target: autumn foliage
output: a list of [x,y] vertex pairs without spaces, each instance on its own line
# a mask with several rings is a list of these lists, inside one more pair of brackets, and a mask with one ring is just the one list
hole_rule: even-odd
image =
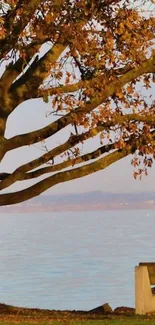
[[[21,185],[21,191],[13,192],[8,189],[8,194],[0,194],[0,205],[8,205],[24,201],[38,195],[56,184],[91,174],[104,168],[128,155],[133,153],[132,160],[135,169],[134,178],[141,177],[143,173],[147,174],[148,167],[151,167],[155,153],[155,109],[153,97],[153,84],[155,80],[155,50],[154,43],[155,21],[154,15],[155,5],[153,0],[130,1],[124,0],[9,0],[0,2],[0,131],[0,159],[2,160],[9,151],[39,143],[48,149],[44,152],[40,151],[39,157],[23,165],[19,166],[10,174],[6,170],[0,174],[0,187],[1,191],[20,181]],[[51,107],[50,114],[57,118],[51,123],[45,127],[25,134],[18,134],[10,138],[5,137],[7,119],[14,110],[22,103],[28,101],[31,106],[31,100],[40,98]],[[71,130],[69,138],[60,144],[49,150],[46,146],[46,140],[70,126]],[[92,137],[96,138],[96,149],[88,152],[83,149],[85,145]],[[22,183],[26,180],[35,180],[34,184],[22,190]]]

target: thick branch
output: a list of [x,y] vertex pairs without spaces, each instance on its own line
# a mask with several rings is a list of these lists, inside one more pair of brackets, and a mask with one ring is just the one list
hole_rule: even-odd
[[114,115],[114,116],[111,121],[110,121],[108,126],[120,125],[124,122],[143,122],[148,124],[152,126],[154,126],[155,124],[155,116],[153,115],[140,115],[135,113],[133,114],[128,114],[121,116],[123,115]]
[[11,175],[11,173],[7,173],[3,172],[4,173],[0,173],[0,180],[4,180],[5,179]]
[[[51,87],[46,89],[46,91],[50,97],[51,96],[56,94],[60,95],[63,94],[72,93],[77,91],[81,89],[86,87],[85,82],[83,81],[78,81],[80,82],[70,84],[62,85],[55,87]],[[37,94],[33,93],[31,98],[29,99],[34,98],[42,98],[42,97],[38,91],[38,89],[36,93]]]
[[[44,168],[34,171],[30,173],[26,174],[26,172],[35,168],[39,166],[44,163],[48,158],[48,162],[51,158],[54,158],[49,155],[50,152],[39,158],[18,168],[15,172],[7,177],[7,174],[2,173],[2,181],[0,184],[0,190],[11,185],[16,181],[29,179],[38,177],[46,173],[57,171],[61,170],[67,167],[82,163],[99,157],[103,154],[112,150],[115,149],[115,143],[111,144],[105,145],[92,152],[68,161],[61,163],[57,165]],[[142,135],[133,140],[132,137],[126,140],[125,141],[125,150],[131,153],[133,153],[140,145],[149,144],[151,140],[155,139],[155,131],[151,131],[151,139],[149,137],[147,140],[146,136]],[[66,146],[71,147],[75,145],[77,141],[83,140],[87,140],[90,136],[94,135],[94,131],[97,132],[101,131],[100,127],[89,131],[79,136],[74,136],[72,142],[70,138],[66,143],[59,147],[52,150],[51,152],[56,154],[60,154],[60,151],[64,152],[66,150]],[[118,153],[121,150],[117,150]],[[110,156],[111,154],[107,155]]]
[[[41,44],[35,43],[37,42],[31,42],[33,43],[26,46],[25,47],[25,57],[19,57],[19,59],[14,63],[10,63],[6,68],[6,69],[0,79],[0,85],[5,93],[7,93],[13,82],[23,71],[39,48]],[[9,96],[9,94],[6,95]]]
[[[55,63],[61,54],[65,49],[67,45],[56,44],[42,59],[38,61],[36,66],[34,70],[30,67],[30,68],[24,76],[17,81],[17,86],[14,82],[12,95],[17,99],[16,105],[21,103],[23,100],[38,97],[38,89],[39,86],[47,76],[49,73],[48,63]],[[155,56],[154,56],[133,69],[127,70],[120,78],[120,76],[113,82],[105,87],[107,88],[117,88],[113,93],[119,88],[123,87],[127,83],[133,80],[146,73],[155,72]],[[61,91],[66,93],[67,91],[72,92],[80,89],[80,85],[83,88],[88,87],[90,83],[92,84],[96,82],[96,78],[93,78],[85,84],[84,82],[79,82],[75,84],[69,85],[64,85],[61,87],[55,88],[52,92],[52,87],[50,90],[51,95],[55,93],[55,91]],[[38,78],[38,88],[37,86],[37,81],[33,86],[34,80],[34,76],[36,81]],[[104,97],[101,101],[98,105],[103,101],[104,101]],[[104,91],[100,96],[104,95]],[[30,70],[30,75],[28,74]]]
[[[53,123],[44,128],[41,129],[30,133],[17,136],[7,140],[8,141],[7,145],[7,149],[8,151],[25,145],[29,145],[33,143],[38,142],[51,136],[61,130],[68,125],[73,122],[72,114],[70,113],[59,119]],[[123,116],[118,115],[111,120],[106,123],[104,123],[100,126],[104,127],[108,127],[116,125],[116,124],[121,125],[123,122],[128,121],[146,122],[147,123],[154,126],[155,124],[155,118],[152,114],[151,116],[147,115],[146,116],[135,114],[127,114]],[[77,116],[82,113],[81,112],[79,108],[79,112],[76,113],[76,117]],[[42,135],[38,138],[39,134],[41,134]],[[88,104],[87,107],[89,106],[90,108],[90,104]]]
[[55,157],[63,153],[76,145],[81,142],[87,140],[103,130],[102,126],[100,126],[96,128],[84,133],[80,135],[73,135],[63,144],[51,150],[42,156],[30,162],[25,164],[14,171],[11,175],[6,178],[3,179],[0,184],[0,190],[1,190],[11,185],[16,181],[21,179],[25,173],[42,165],[46,163],[50,160],[54,160]]
[[50,177],[45,179],[30,187],[24,190],[18,192],[5,194],[0,195],[0,206],[5,205],[9,205],[19,203],[37,196],[44,192],[45,191],[49,188],[57,184],[61,183],[86,176],[91,174],[100,170],[102,170],[119,160],[130,154],[130,150],[121,150],[112,153],[90,164],[71,170],[58,173]]
[[[23,173],[18,180],[21,181],[25,180],[32,179],[39,177],[45,174],[54,172],[59,171],[71,166],[74,166],[81,163],[95,159],[99,157],[103,154],[108,152],[115,148],[115,144],[109,144],[100,147],[94,151],[72,159],[69,159],[58,164],[49,166],[47,167],[41,168],[37,170],[27,173]],[[0,173],[0,180],[3,180],[12,175],[13,174],[5,173]]]
[[14,103],[13,104],[12,110],[18,105],[26,99],[33,98],[35,93],[36,95],[39,87],[46,78],[50,73],[50,69],[49,65],[54,65],[58,60],[61,54],[62,54],[66,47],[66,45],[60,43],[56,43],[45,55],[31,64],[31,65],[25,73],[15,82],[13,84],[10,90],[10,93]]
[[[48,173],[51,173],[62,170],[68,167],[77,165],[81,163],[84,163],[91,160],[96,159],[105,153],[115,149],[116,147],[116,143],[112,143],[110,144],[104,145],[100,147],[94,151],[88,153],[71,159],[69,159],[58,164],[42,168],[39,169],[28,173],[23,173],[18,180],[26,180],[36,178]],[[131,149],[131,152],[133,152],[138,148],[140,144],[144,144],[145,142],[145,146],[148,142],[148,141],[145,136],[140,136],[140,137],[133,141],[132,137],[124,141],[125,145],[130,145]],[[101,129],[95,128],[97,129],[92,130],[92,134],[96,133],[96,134],[104,128],[105,127],[101,126]],[[1,174],[0,175],[0,179],[4,179],[11,175],[3,173]],[[154,140],[155,138],[155,132],[151,130],[151,139]],[[154,118],[154,122],[155,124],[155,120]]]

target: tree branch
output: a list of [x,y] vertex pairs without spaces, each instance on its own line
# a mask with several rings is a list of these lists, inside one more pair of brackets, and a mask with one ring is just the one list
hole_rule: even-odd
[[[77,91],[83,88],[86,88],[85,82],[81,81],[78,82],[70,84],[62,85],[55,87],[51,87],[46,89],[46,90],[48,94],[48,96],[51,96],[56,94],[61,95],[61,94],[72,93]],[[32,97],[28,99],[38,98],[42,98],[42,97],[39,93],[37,89],[37,92],[32,94]]]
[[49,64],[52,65],[56,63],[60,56],[62,54],[66,47],[66,45],[60,43],[56,43],[44,56],[39,59],[37,59],[32,63],[28,69],[18,80],[13,83],[10,89],[10,95],[12,99],[13,104],[12,106],[12,110],[10,107],[10,112],[18,105],[26,99],[32,98],[35,92],[35,95],[39,87],[47,76],[51,73],[50,72]]
[[[26,46],[25,47],[25,57],[19,57],[19,58],[14,64],[13,62],[8,65],[5,70],[3,74],[0,79],[0,84],[3,89],[4,92],[7,93],[13,82],[23,71],[39,48],[41,44],[37,44],[34,42]],[[8,93],[7,95],[9,95]]]
[[[104,145],[93,151],[88,153],[81,156],[79,156],[73,159],[68,159],[68,160],[61,163],[43,168],[27,173],[23,174],[23,175],[20,180],[26,180],[36,178],[48,173],[50,173],[62,170],[68,167],[77,165],[81,163],[86,163],[84,162],[96,159],[105,153],[107,153],[112,150],[116,149],[116,143],[109,143],[111,144]],[[139,144],[143,143],[144,140],[146,145],[146,142],[147,144],[146,138],[142,136],[140,138],[133,141],[132,139],[128,139],[124,141],[125,145],[130,145],[131,151],[132,154],[138,146]],[[153,141],[155,138],[155,131],[151,132],[152,137]],[[4,177],[3,174],[2,177]]]
[[[29,145],[47,138],[51,136],[61,130],[68,125],[73,122],[72,114],[70,113],[69,113],[46,127],[33,132],[13,137],[13,138],[7,140],[7,151],[26,145]],[[123,116],[118,116],[107,122],[101,124],[99,125],[103,128],[113,126],[117,124],[120,125],[124,122],[129,121],[145,122],[153,126],[155,125],[155,116],[151,115],[151,116],[147,115],[143,116],[144,115],[132,114],[127,114]],[[77,116],[81,114],[81,113],[80,109],[79,112],[75,114]],[[41,134],[42,135],[38,138],[39,134]]]
[[[3,189],[13,184],[14,182],[38,177],[50,172],[58,171],[70,166],[71,166],[95,159],[99,157],[103,154],[110,151],[115,149],[115,143],[110,143],[112,144],[105,145],[92,152],[86,154],[59,164],[52,166],[39,169],[28,174],[27,171],[31,170],[41,165],[47,161],[51,160],[53,157],[49,156],[50,152],[37,159],[34,160],[24,165],[19,168],[12,174],[2,173],[0,176],[2,180],[0,184],[0,189]],[[72,140],[71,137],[68,141],[61,146],[52,150],[52,155],[55,151],[55,156],[61,152],[65,152],[67,146],[69,148],[75,146],[79,141],[86,140],[94,135],[94,133],[98,133],[102,130],[98,127],[78,136],[74,136]],[[124,140],[125,145],[125,149],[122,149],[127,152],[133,153],[140,145],[149,144],[152,139],[154,142],[155,138],[155,131],[151,131],[151,138],[149,136],[148,140],[143,134],[135,139],[131,138]],[[118,149],[114,152],[119,152],[122,150]],[[105,157],[108,157],[112,154],[110,154]]]
[[[72,159],[68,159],[68,160],[58,164],[42,168],[39,169],[28,173],[23,173],[18,180],[19,181],[27,180],[29,179],[33,179],[41,176],[45,174],[54,172],[59,171],[71,166],[74,166],[81,163],[95,159],[99,157],[103,154],[108,152],[115,148],[115,144],[113,142],[112,144],[108,144],[100,147],[94,151]],[[13,174],[5,173],[0,173],[0,180],[3,180],[12,175]]]
[[[75,121],[78,116],[80,116],[81,112],[88,113],[101,104],[107,99],[111,96],[119,89],[124,86],[131,81],[146,73],[155,72],[155,55],[149,59],[145,61],[139,66],[132,69],[116,80],[107,85],[102,93],[100,97],[93,97],[91,103],[85,104],[85,107],[81,108],[77,108],[74,112],[69,113],[47,126],[41,129],[28,133],[20,135],[15,136],[7,140],[7,143],[5,147],[6,152],[13,149],[27,145],[31,145],[31,144],[39,142],[53,135]],[[140,116],[139,121],[145,118]],[[124,116],[123,118],[127,120],[127,116]],[[146,117],[146,121],[148,119],[150,118]],[[130,119],[133,117],[130,115]],[[153,117],[151,117],[151,118],[153,122]],[[136,117],[134,114],[134,118]]]
[[13,173],[6,178],[3,179],[0,183],[0,190],[1,190],[11,185],[18,180],[22,178],[25,173],[42,165],[46,163],[50,160],[52,160],[57,156],[61,154],[83,141],[85,141],[92,137],[104,129],[101,125],[87,132],[83,133],[79,135],[74,135],[70,136],[68,140],[63,144],[51,150],[45,154],[38,158],[17,168]]
[[9,205],[19,203],[37,196],[53,186],[60,183],[83,177],[104,169],[112,164],[130,154],[132,152],[129,150],[124,150],[126,149],[118,151],[117,151],[110,154],[94,162],[89,164],[72,170],[61,172],[47,178],[28,188],[24,190],[12,193],[4,194],[0,195],[0,206],[3,205]]

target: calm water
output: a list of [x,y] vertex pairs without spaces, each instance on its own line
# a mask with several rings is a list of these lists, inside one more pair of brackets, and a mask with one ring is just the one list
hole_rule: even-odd
[[113,308],[121,305],[134,306],[134,266],[141,261],[155,261],[155,211],[138,211],[112,211],[80,212],[33,214],[0,214],[0,302],[21,306],[36,307],[54,309],[83,309],[88,310],[108,301]]

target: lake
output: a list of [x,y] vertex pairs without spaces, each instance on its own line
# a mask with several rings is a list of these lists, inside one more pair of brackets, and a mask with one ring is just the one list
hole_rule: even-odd
[[134,306],[134,267],[141,261],[155,261],[155,211],[135,210],[137,211],[99,211],[69,212],[61,213],[53,212],[49,213],[17,214],[0,214],[0,302],[19,306],[44,308],[53,309],[81,309],[88,310],[107,302],[114,308],[118,306]]

